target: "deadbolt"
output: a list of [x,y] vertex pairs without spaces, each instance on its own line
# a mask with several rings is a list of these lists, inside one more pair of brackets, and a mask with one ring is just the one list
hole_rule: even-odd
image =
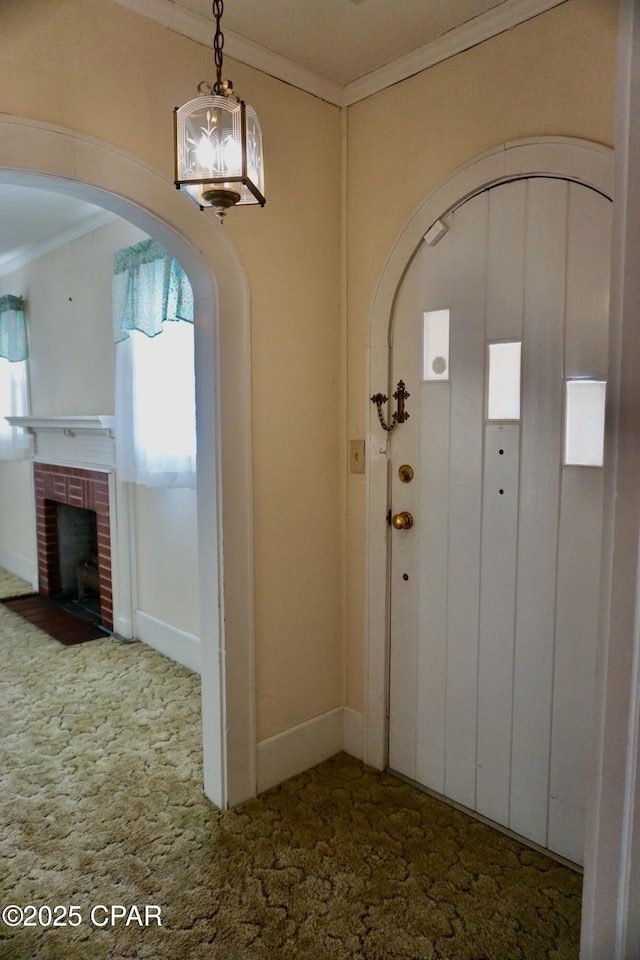
[[404,483],[409,483],[413,478],[414,472],[412,467],[408,464],[404,464],[399,467],[398,471],[399,479]]
[[405,511],[395,514],[392,518],[392,524],[394,528],[399,530],[408,529],[413,526],[413,518],[411,513],[407,511]]

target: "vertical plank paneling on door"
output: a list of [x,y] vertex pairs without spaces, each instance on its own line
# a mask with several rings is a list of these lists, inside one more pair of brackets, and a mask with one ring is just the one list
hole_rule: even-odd
[[555,597],[558,527],[562,395],[567,185],[564,181],[528,180],[523,357],[522,439],[516,615],[510,828],[545,847],[547,842],[550,734],[555,622]]
[[478,628],[481,516],[483,386],[484,376],[484,329],[486,232],[488,197],[486,193],[473,198],[457,211],[454,218],[453,293],[451,344],[451,377],[450,508],[448,582],[448,618],[445,793],[452,799],[471,808],[475,806]]
[[[418,624],[418,606],[417,577],[411,576],[417,568],[417,536],[415,528],[405,531],[391,530],[391,634],[395,641],[390,650],[389,699],[389,766],[414,780],[416,775],[416,714],[419,692],[417,688]],[[419,297],[421,256],[419,251],[404,279],[396,307],[393,335],[394,361],[392,393],[398,380],[403,378],[416,404],[420,373],[419,354],[414,345],[421,340],[421,314]],[[419,444],[419,417],[416,412],[413,418],[398,426],[391,437],[391,469],[394,474],[400,464],[411,461]],[[391,485],[392,497],[391,512],[417,511],[415,485],[403,485],[395,482]],[[395,410],[395,401],[391,400],[389,410]],[[410,579],[402,579],[408,570]]]
[[526,181],[522,180],[503,185],[489,192],[489,209],[487,281],[486,335],[488,340],[517,339],[522,336],[524,268],[524,238]]
[[583,858],[585,809],[587,796],[591,719],[593,697],[599,600],[600,556],[602,525],[603,470],[596,468],[572,466],[563,469],[558,566],[558,589],[551,754],[548,846],[571,861],[582,864]]
[[608,372],[608,334],[610,257],[612,210],[612,202],[593,191],[575,184],[569,184],[569,195],[566,320],[565,377],[589,377],[606,379]]
[[[514,634],[520,441],[518,424],[487,424],[485,432],[479,651],[477,808],[480,813],[500,823],[509,823],[509,805],[513,685]],[[522,337],[524,273],[524,236],[526,185],[524,181],[516,181],[489,192],[486,340],[518,339]]]
[[[589,759],[589,738],[585,734],[591,727],[598,612],[602,523],[603,471],[596,467],[565,466],[563,470],[559,538],[555,660],[551,750],[549,828],[549,847],[572,861],[582,863]],[[612,214],[610,200],[571,183],[569,191],[565,349],[565,372],[567,377],[606,378],[608,363],[608,291],[610,239]]]
[[514,628],[517,536],[519,445],[519,424],[486,424],[483,505],[483,520],[479,649],[478,706],[477,811],[501,824],[509,821],[509,806]]
[[423,438],[419,467],[423,485],[419,521],[419,618],[421,642],[418,653],[418,685],[420,692],[417,707],[417,780],[442,794],[445,786],[445,728],[447,653],[447,598],[449,441],[450,384],[423,384],[422,397]]
[[[411,485],[420,486],[421,495],[419,515],[416,519],[419,542],[419,605],[418,696],[416,729],[417,737],[417,780],[443,794],[445,782],[445,730],[447,639],[447,577],[448,555],[450,385],[444,382],[426,382],[420,386],[420,446],[417,475]],[[421,302],[425,310],[451,308],[451,272],[452,230],[433,247],[424,247],[424,264],[421,273]]]

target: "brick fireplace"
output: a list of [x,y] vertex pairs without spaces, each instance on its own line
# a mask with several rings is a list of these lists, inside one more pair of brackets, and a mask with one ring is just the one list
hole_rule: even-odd
[[107,472],[53,464],[36,462],[34,468],[39,589],[44,596],[57,596],[62,590],[60,565],[57,503],[96,512],[99,585],[101,621],[107,629],[113,630],[112,562],[110,527],[109,476]]

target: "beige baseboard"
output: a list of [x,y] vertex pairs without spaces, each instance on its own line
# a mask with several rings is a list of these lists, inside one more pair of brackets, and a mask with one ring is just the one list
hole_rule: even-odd
[[169,658],[183,665],[197,673],[201,673],[200,654],[200,642],[199,638],[138,610],[135,615],[135,634],[136,638],[152,647]]
[[12,574],[25,580],[37,590],[37,566],[35,562],[3,548],[0,548],[0,566]]
[[363,720],[362,715],[348,708],[339,707],[297,725],[257,744],[257,788],[259,793],[286,780],[323,761],[343,750],[360,759],[363,755]]

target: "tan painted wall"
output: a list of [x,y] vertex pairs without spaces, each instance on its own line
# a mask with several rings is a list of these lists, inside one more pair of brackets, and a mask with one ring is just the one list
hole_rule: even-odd
[[[366,371],[369,312],[376,282],[391,246],[420,202],[441,182],[474,157],[505,142],[537,136],[565,136],[581,138],[608,145],[613,143],[617,6],[615,0],[570,0],[565,4],[348,109],[349,162],[348,167],[348,437],[366,437],[370,394],[386,388],[386,384],[373,384],[367,392]],[[366,478],[350,474],[348,483],[347,646],[348,706],[363,711],[365,700],[365,608]]]
[[[265,132],[267,207],[234,211],[224,228],[237,247],[248,274],[252,301],[257,719],[260,740],[342,703],[338,510],[339,406],[339,206],[340,120],[338,109],[247,67],[225,60],[225,72],[241,95],[256,108]],[[209,36],[202,47],[105,0],[3,0],[0,16],[4,52],[0,65],[0,112],[54,123],[108,141],[172,176],[172,108],[196,95],[197,83],[215,74]]]

